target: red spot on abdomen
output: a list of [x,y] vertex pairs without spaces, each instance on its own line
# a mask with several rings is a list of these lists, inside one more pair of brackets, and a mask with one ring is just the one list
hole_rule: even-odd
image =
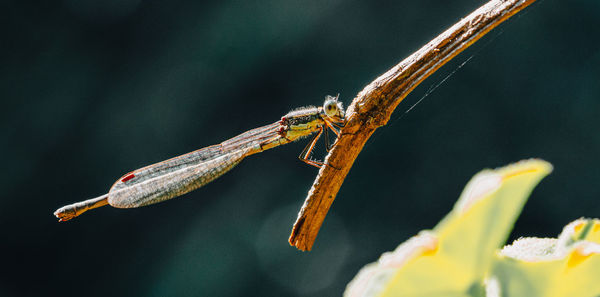
[[132,173],[128,174],[120,180],[124,183],[134,178],[136,176]]

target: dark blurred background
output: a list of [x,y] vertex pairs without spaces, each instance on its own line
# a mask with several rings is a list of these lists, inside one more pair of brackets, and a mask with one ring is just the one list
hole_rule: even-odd
[[[483,168],[500,166],[535,156],[552,162],[556,170],[535,189],[509,240],[522,236],[556,236],[564,225],[580,216],[599,217],[600,144],[600,2],[596,0],[542,0],[502,25],[424,82],[397,109],[389,125],[378,130],[357,159],[329,213],[312,252],[302,253],[286,243],[292,225],[318,170],[296,159],[306,142],[292,144],[250,157],[228,174],[201,189],[165,203],[128,211],[104,207],[66,223],[58,223],[51,213],[60,206],[104,194],[118,177],[131,170],[216,143],[252,128],[277,121],[286,112],[300,106],[321,104],[325,95],[339,93],[346,106],[365,85],[485,2],[480,0],[438,1],[197,1],[69,0],[55,2],[2,1],[0,89],[2,100],[3,168],[0,206],[2,266],[0,296],[338,296],[360,268],[423,229],[432,228],[450,210],[469,178]],[[406,115],[406,110],[455,69],[455,73]],[[314,158],[325,155],[321,146]]]

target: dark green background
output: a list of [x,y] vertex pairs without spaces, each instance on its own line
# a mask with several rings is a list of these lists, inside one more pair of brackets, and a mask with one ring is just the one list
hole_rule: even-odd
[[[2,265],[0,296],[338,296],[361,267],[423,229],[431,228],[448,212],[471,176],[485,167],[497,167],[526,158],[539,157],[554,163],[555,171],[534,191],[511,236],[556,236],[564,225],[581,216],[600,217],[600,155],[600,0],[542,0],[502,25],[423,83],[397,109],[389,125],[378,130],[358,157],[331,209],[312,252],[300,253],[286,243],[290,229],[318,170],[296,159],[305,143],[295,143],[251,157],[222,178],[184,197],[153,206],[128,211],[104,207],[67,223],[57,223],[51,213],[59,206],[103,194],[120,175],[136,168],[222,141],[246,130],[276,121],[286,112],[300,106],[321,104],[325,94],[337,94],[347,104],[364,86],[485,1],[214,1],[66,0],[58,3],[2,2],[1,64],[3,191],[0,207]],[[472,55],[472,59],[408,114],[400,116],[428,90]],[[322,146],[314,156],[323,157]]]

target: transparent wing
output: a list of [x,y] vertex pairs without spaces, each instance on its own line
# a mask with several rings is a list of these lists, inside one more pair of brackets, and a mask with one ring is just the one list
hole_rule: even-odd
[[280,138],[278,131],[280,127],[279,122],[251,130],[226,141],[218,145],[211,146],[180,156],[133,171],[123,176],[113,185],[108,194],[108,202],[111,206],[121,208],[133,208],[156,203],[182,195],[203,186],[227,172],[237,165],[246,156],[261,151],[263,144],[277,142]]
[[196,163],[187,164],[187,166],[175,166],[166,170],[160,171],[154,171],[154,174],[147,174],[144,179],[128,185],[128,181],[122,182],[128,177],[127,175],[115,184],[108,193],[108,202],[111,206],[121,208],[131,208],[143,206],[156,203],[179,196],[199,188],[226,173],[238,164],[245,157],[247,150],[240,150],[219,156],[215,158]]

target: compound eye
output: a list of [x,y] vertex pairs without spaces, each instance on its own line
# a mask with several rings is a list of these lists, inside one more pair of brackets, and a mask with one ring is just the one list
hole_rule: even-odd
[[334,117],[338,115],[338,107],[337,102],[336,102],[332,100],[328,100],[324,103],[323,107],[325,114],[330,117]]

